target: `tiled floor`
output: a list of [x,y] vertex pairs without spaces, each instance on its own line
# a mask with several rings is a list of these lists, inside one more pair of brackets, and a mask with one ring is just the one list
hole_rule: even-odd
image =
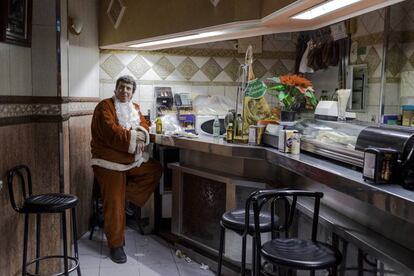
[[152,235],[147,235],[143,236],[139,234],[133,229],[127,228],[125,235],[125,245],[124,249],[127,255],[127,263],[123,264],[117,264],[111,261],[109,257],[109,251],[106,244],[106,240],[102,231],[96,230],[92,241],[88,239],[89,233],[85,234],[78,242],[82,276],[155,276],[159,275],[172,276],[209,276],[215,274],[209,270],[202,270],[199,264],[193,261],[188,263],[183,259],[175,256],[174,249],[168,246],[168,244],[157,237]]

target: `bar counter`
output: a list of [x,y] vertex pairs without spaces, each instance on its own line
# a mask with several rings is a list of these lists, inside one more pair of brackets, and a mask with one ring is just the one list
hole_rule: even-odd
[[[155,135],[155,144],[180,148],[180,163],[170,167],[190,173],[196,171],[201,175],[205,173],[229,179],[238,179],[242,181],[262,182],[273,188],[286,187],[320,191],[324,193],[320,217],[320,223],[329,230],[388,265],[403,275],[414,275],[414,265],[411,261],[414,257],[414,192],[407,190],[396,184],[390,185],[371,185],[363,180],[361,172],[350,167],[327,159],[306,153],[295,155],[279,152],[276,148],[238,144],[231,144],[221,140],[217,141],[210,137],[187,138],[162,135]],[[173,193],[173,233],[175,216],[179,216],[177,203],[174,206],[174,197],[180,197],[180,189]],[[309,213],[309,206],[308,202],[302,202],[299,209],[305,214]],[[226,210],[230,208],[230,204],[226,203]],[[174,231],[180,233],[179,227]]]

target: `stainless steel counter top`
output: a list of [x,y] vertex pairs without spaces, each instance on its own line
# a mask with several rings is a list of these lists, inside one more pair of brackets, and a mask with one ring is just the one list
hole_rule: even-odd
[[[159,144],[230,157],[241,158],[263,159],[270,163],[283,167],[296,173],[312,179],[320,183],[328,185],[340,191],[347,193],[351,192],[349,188],[353,187],[357,189],[352,194],[356,197],[362,199],[366,199],[365,197],[361,198],[361,191],[368,191],[374,192],[378,195],[384,194],[392,196],[397,200],[402,200],[414,205],[414,192],[405,189],[397,184],[373,185],[366,182],[362,179],[362,173],[358,171],[330,160],[317,157],[304,153],[297,155],[279,152],[276,148],[257,146],[252,146],[244,144],[234,144],[223,141],[223,139],[216,141],[211,137],[202,136],[197,138],[189,138],[160,135],[155,135],[155,142]],[[389,206],[392,210],[394,206]],[[335,182],[332,181],[334,176]],[[402,218],[406,217],[402,214]]]

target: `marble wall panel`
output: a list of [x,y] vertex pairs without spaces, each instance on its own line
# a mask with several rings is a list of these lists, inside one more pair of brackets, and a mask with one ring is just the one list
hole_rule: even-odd
[[92,214],[92,196],[93,172],[90,163],[91,158],[90,147],[91,134],[90,129],[92,116],[81,116],[77,117],[71,117],[69,121],[69,148],[70,170],[70,192],[79,197],[80,201],[78,207],[77,217],[78,225],[78,235],[85,233],[89,228],[90,219]]
[[[1,179],[5,185],[7,178],[7,171],[14,166],[21,164],[26,164],[31,168],[33,184],[33,192],[57,192],[59,185],[58,153],[57,136],[57,123],[33,123],[0,127],[0,142],[2,146],[0,149],[0,154],[2,161],[0,164],[0,173]],[[21,256],[23,240],[23,231],[24,221],[23,216],[15,212],[11,207],[8,192],[6,184],[0,191],[0,242],[2,249],[0,252],[0,275],[19,275],[21,268]],[[42,218],[42,233],[41,238],[43,242],[41,248],[41,254],[54,254],[60,252],[60,230],[58,217],[55,215],[47,215]],[[31,219],[29,241],[35,241],[34,230],[34,219]],[[29,258],[33,258],[34,254],[32,243],[30,243],[29,250]],[[56,265],[50,264],[49,269],[56,269]],[[42,273],[47,273],[46,269]]]

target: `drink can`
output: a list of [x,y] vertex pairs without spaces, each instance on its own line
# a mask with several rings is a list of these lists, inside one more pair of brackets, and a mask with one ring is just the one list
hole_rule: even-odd
[[296,130],[294,130],[293,139],[292,137],[291,153],[294,154],[299,154],[300,152],[300,135],[298,131]]

